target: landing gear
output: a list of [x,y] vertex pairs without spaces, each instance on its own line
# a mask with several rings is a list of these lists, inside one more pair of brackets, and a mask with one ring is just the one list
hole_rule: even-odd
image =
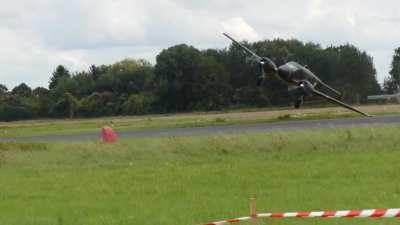
[[304,96],[300,96],[295,100],[294,105],[294,107],[297,109],[299,109],[303,103],[304,101]]

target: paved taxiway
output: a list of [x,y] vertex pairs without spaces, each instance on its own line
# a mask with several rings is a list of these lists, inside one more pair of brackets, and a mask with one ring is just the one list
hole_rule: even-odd
[[[117,131],[120,137],[125,139],[128,138],[155,137],[172,136],[181,136],[204,135],[223,133],[235,133],[270,132],[280,130],[303,129],[313,129],[324,128],[345,127],[368,126],[380,126],[384,125],[393,126],[400,126],[400,116],[375,116],[377,117],[365,118],[331,119],[323,120],[315,120],[293,121],[269,123],[255,124],[228,125],[220,126],[201,127],[191,128],[180,128],[156,130],[140,131]],[[57,135],[22,137],[8,138],[0,138],[0,141],[17,142],[36,142],[59,141],[77,141],[98,140],[100,137],[99,132],[93,133]]]

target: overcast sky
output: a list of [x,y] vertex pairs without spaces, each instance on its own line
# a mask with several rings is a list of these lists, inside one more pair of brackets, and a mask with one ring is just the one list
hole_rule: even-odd
[[50,75],[57,65],[63,64],[71,71],[86,70],[90,64],[110,64],[127,57],[144,58],[154,63],[156,55],[163,49],[176,44],[186,43],[201,49],[208,48],[223,48],[231,44],[220,32],[227,32],[241,40],[246,39],[252,41],[276,38],[292,38],[319,43],[323,46],[336,45],[347,43],[353,44],[372,55],[378,72],[378,79],[381,83],[383,78],[388,75],[392,55],[395,48],[400,46],[400,2],[396,0],[281,0],[277,1],[265,0],[94,0],[17,0],[9,1],[1,0],[0,17],[0,82],[11,88],[24,81],[31,86],[47,86]]

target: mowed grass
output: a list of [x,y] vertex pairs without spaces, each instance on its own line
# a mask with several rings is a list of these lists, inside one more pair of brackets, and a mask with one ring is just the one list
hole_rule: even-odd
[[[39,120],[12,122],[4,122],[0,123],[0,137],[40,136],[52,134],[76,134],[83,133],[98,132],[102,126],[111,125],[118,131],[132,131],[162,129],[193,127],[199,127],[221,125],[227,125],[251,123],[276,122],[294,120],[326,119],[355,117],[360,117],[359,115],[341,107],[327,107],[325,108],[304,108],[297,110],[291,108],[271,109],[251,109],[226,112],[207,112],[185,113],[165,115],[132,116],[124,117],[115,117],[91,119],[82,119],[60,120],[53,119],[49,120]],[[400,104],[396,105],[376,105],[356,107],[361,110],[373,115],[392,114],[400,114]]]
[[[96,142],[72,143],[0,143],[0,224],[11,225],[129,225],[133,224],[150,225],[195,225],[232,217],[245,216],[249,214],[248,202],[251,197],[257,197],[257,206],[260,212],[302,210],[383,208],[400,207],[400,137],[400,127],[366,127],[316,130],[290,131],[271,133],[185,137],[152,138],[125,140],[115,145],[107,145]],[[276,220],[260,220],[260,224],[397,224],[399,219],[314,219]]]

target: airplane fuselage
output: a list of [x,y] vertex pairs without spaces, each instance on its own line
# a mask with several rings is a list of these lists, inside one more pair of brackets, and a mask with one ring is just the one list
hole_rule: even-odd
[[318,83],[319,79],[309,70],[305,67],[295,62],[289,62],[280,66],[275,74],[278,78],[286,83],[289,87],[292,86],[297,86],[302,82],[307,81],[311,83],[314,86]]

